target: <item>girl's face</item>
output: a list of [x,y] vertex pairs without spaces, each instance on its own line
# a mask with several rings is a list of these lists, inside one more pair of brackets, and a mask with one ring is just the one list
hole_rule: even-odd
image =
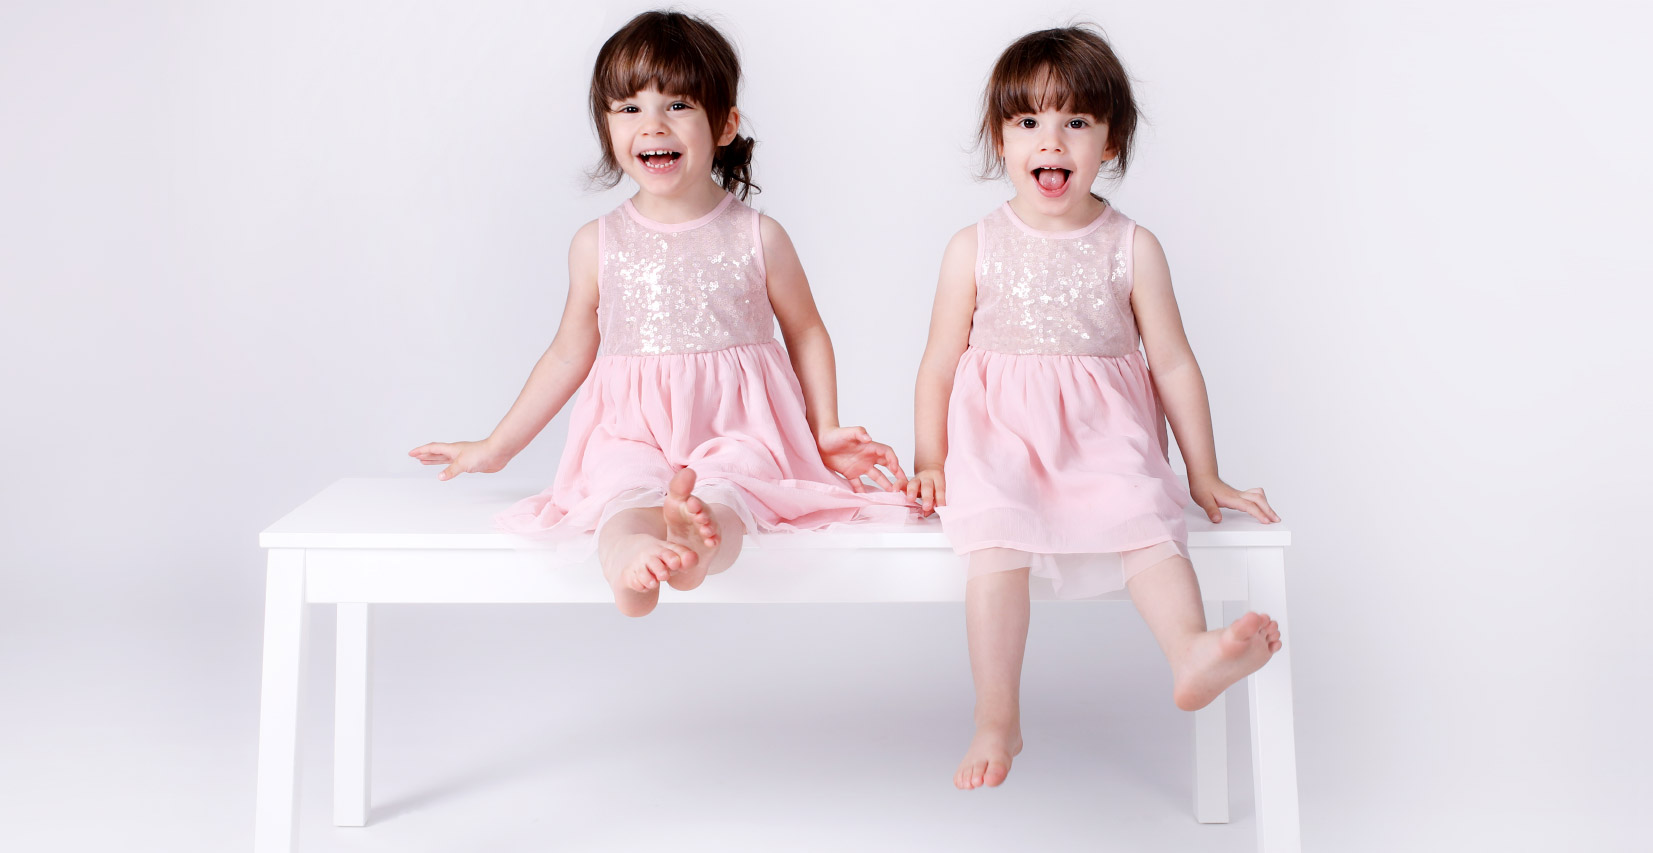
[[707,115],[698,103],[687,97],[664,94],[652,87],[610,104],[607,127],[615,158],[624,173],[648,193],[663,197],[672,197],[699,190],[710,177],[712,164],[717,148],[733,140],[739,125],[739,114],[733,109],[715,138]]
[[1087,208],[1094,202],[1089,193],[1102,165],[1117,154],[1108,142],[1108,126],[1087,114],[1058,109],[1045,110],[1016,116],[1003,127],[1003,140],[1000,152],[1019,199],[1041,214],[1057,218]]

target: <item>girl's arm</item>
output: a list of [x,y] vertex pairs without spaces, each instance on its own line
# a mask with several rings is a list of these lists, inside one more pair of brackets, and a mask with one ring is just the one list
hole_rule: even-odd
[[1145,228],[1137,226],[1133,243],[1134,275],[1131,303],[1142,338],[1154,384],[1187,466],[1191,495],[1213,522],[1221,522],[1220,506],[1246,511],[1265,523],[1279,521],[1260,488],[1238,491],[1219,479],[1208,399],[1202,375],[1184,331],[1172,287],[1168,263],[1159,241]]
[[584,225],[574,236],[569,253],[569,289],[563,317],[552,343],[537,362],[514,404],[487,438],[479,442],[429,443],[408,453],[426,465],[446,464],[438,479],[446,480],[463,473],[492,473],[500,470],[548,424],[575,392],[592,369],[599,343],[596,313],[598,291],[597,280],[597,221]]
[[977,248],[977,228],[973,225],[956,233],[945,250],[932,315],[927,346],[920,365],[915,394],[915,473],[907,492],[919,505],[924,516],[931,514],[936,506],[945,505],[944,463],[947,453],[947,410],[957,365],[967,346],[975,308],[975,263]]
[[[809,424],[825,464],[847,479],[854,491],[865,491],[859,477],[866,475],[885,490],[901,490],[908,483],[892,448],[872,440],[863,427],[839,427],[837,407],[835,360],[831,340],[819,314],[795,248],[783,228],[767,215],[760,218],[760,235],[766,268],[768,296],[779,324],[792,367],[802,389]],[[889,472],[889,478],[878,468],[880,464]]]

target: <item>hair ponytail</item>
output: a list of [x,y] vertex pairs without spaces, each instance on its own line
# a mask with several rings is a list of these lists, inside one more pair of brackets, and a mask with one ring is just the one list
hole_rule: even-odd
[[761,192],[761,188],[752,181],[751,163],[756,141],[751,137],[736,134],[731,143],[717,148],[712,167],[712,177],[725,189],[744,202],[750,193]]

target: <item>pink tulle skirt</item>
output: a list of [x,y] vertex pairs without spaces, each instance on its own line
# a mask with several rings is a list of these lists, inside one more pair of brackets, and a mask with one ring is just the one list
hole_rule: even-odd
[[[1184,510],[1192,498],[1168,463],[1165,419],[1142,354],[1119,356],[1014,355],[970,347],[957,367],[948,414],[947,505],[937,509],[952,546],[961,555],[992,548],[1028,552],[1034,575],[1050,578],[1060,597],[1083,597],[1119,589],[1128,577],[1121,553],[1163,554],[1165,549],[1142,550],[1172,542],[1176,553],[1187,556]],[[1013,568],[1001,562],[991,570]]]
[[684,466],[697,471],[696,494],[705,502],[730,506],[751,532],[812,530],[852,522],[904,523],[914,514],[904,494],[887,492],[856,493],[823,463],[808,424],[800,386],[780,345],[774,340],[708,352],[645,356],[599,355],[571,413],[567,442],[552,487],[521,501],[496,519],[502,530],[562,541],[586,551],[595,546],[592,534],[615,513],[628,508],[661,505],[670,478]]

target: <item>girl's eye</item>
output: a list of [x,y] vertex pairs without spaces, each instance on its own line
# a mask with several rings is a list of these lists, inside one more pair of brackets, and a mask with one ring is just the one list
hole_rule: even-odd
[[673,110],[686,109],[692,109],[691,105],[680,101],[672,104],[669,109]]
[[620,107],[615,112],[626,113],[634,113],[639,112],[639,108],[634,105],[627,104]]
[[1022,118],[1017,123],[1018,126],[1028,129],[1034,129],[1037,125],[1037,121],[1032,118]]
[[1080,129],[1086,126],[1088,124],[1084,119],[1071,119],[1067,126],[1074,129]]

